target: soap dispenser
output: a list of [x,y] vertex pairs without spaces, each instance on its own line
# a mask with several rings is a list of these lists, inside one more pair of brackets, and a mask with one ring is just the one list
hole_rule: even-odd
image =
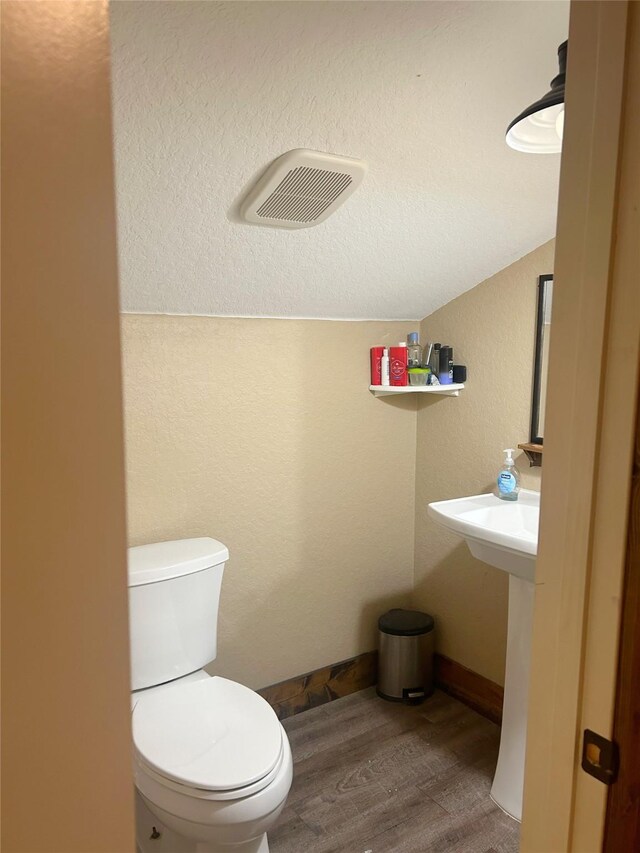
[[507,501],[517,501],[520,488],[520,473],[516,467],[513,458],[514,449],[505,449],[504,452],[506,456],[504,464],[500,470],[497,477],[497,496],[501,499]]

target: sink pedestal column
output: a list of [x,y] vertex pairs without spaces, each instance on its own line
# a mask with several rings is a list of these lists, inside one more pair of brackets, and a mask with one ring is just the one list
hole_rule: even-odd
[[503,714],[498,762],[491,791],[492,800],[510,816],[520,821],[522,813],[528,696],[533,619],[534,592],[535,588],[533,583],[509,574],[508,628]]

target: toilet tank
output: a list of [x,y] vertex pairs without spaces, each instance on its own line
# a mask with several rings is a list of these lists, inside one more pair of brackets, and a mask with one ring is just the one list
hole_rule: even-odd
[[216,539],[204,537],[137,546],[128,550],[129,613],[132,691],[164,683],[200,669],[217,656],[217,625],[220,590],[225,563],[228,559],[228,549]]

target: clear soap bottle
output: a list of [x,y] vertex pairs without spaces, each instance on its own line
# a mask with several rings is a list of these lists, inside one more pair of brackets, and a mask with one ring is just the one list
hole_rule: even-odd
[[505,461],[497,476],[497,496],[501,499],[507,501],[517,501],[520,488],[520,473],[515,465],[513,458],[514,449],[505,449],[504,452],[506,456]]
[[413,332],[408,334],[407,339],[407,345],[408,349],[407,356],[407,363],[409,368],[422,367],[422,361],[423,351],[419,341],[419,332]]

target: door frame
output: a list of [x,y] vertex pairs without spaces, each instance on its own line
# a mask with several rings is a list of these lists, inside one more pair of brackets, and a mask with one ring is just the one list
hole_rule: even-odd
[[131,740],[125,489],[114,177],[113,173],[108,2],[79,3],[75,0],[6,1],[2,3],[2,450],[2,850],[35,853],[134,853],[135,843]]
[[640,357],[640,261],[637,249],[639,190],[638,114],[631,106],[638,95],[638,3],[618,1],[571,2],[565,132],[560,184],[545,448],[545,464],[540,523],[521,851],[525,853],[602,850],[608,787],[584,772],[580,766],[583,729],[589,728],[610,739],[613,734],[617,666]]

